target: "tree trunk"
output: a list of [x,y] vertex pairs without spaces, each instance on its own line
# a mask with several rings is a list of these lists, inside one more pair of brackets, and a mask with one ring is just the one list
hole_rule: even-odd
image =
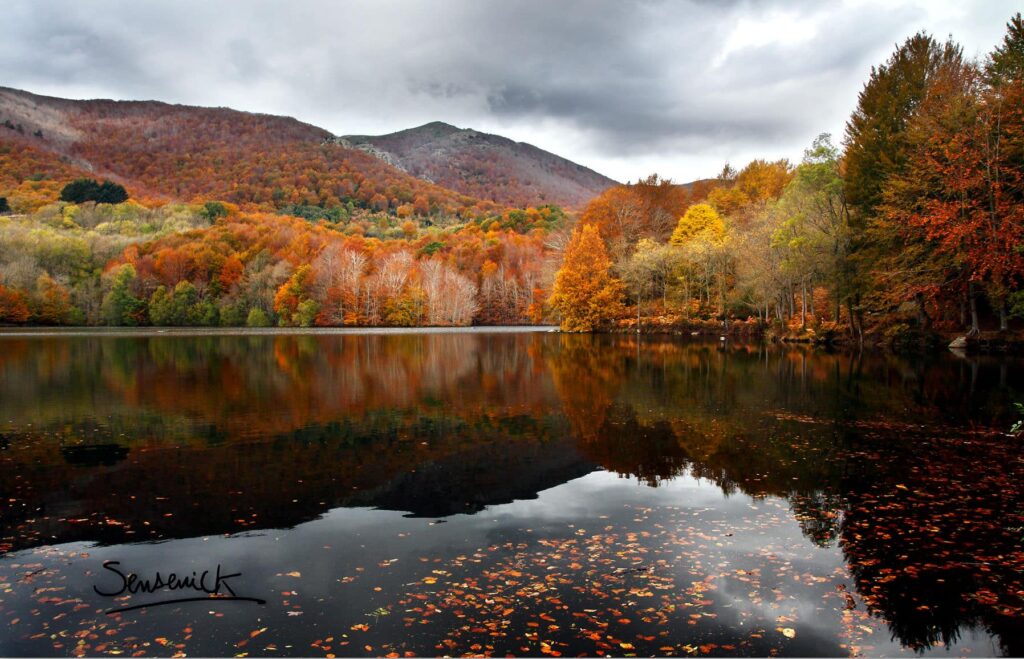
[[857,341],[859,346],[863,348],[863,331],[859,314],[855,311],[853,297],[847,299],[848,312],[850,317],[851,333],[852,337]]
[[841,301],[840,297],[837,291],[835,302],[834,321],[837,325],[840,321],[841,315]]
[[915,295],[915,300],[917,304],[917,319],[919,327],[923,330],[928,330],[931,325],[931,320],[927,312],[923,293],[917,292]]
[[999,302],[999,306],[1000,331],[1004,332],[1008,331],[1008,320],[1007,307],[1005,297]]
[[973,282],[969,282],[968,287],[968,297],[970,313],[970,319],[971,323],[968,335],[972,337],[977,336],[980,332],[978,317],[976,294],[975,287]]
[[801,329],[806,331],[807,323],[806,319],[807,313],[807,291],[806,282],[802,280],[801,305]]

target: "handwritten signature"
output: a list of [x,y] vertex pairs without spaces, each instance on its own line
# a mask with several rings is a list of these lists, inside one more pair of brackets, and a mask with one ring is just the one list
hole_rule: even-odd
[[227,580],[242,576],[240,572],[230,573],[222,573],[222,567],[219,563],[214,570],[192,571],[190,575],[180,575],[172,571],[165,575],[158,571],[150,578],[144,578],[133,572],[126,573],[119,568],[121,561],[104,561],[102,567],[118,577],[119,587],[115,590],[102,590],[94,584],[93,589],[100,596],[113,598],[141,593],[172,592],[190,591],[204,594],[199,596],[179,597],[110,609],[105,613],[110,614],[165,605],[193,602],[204,602],[245,601],[262,605],[267,602],[262,599],[237,595]]

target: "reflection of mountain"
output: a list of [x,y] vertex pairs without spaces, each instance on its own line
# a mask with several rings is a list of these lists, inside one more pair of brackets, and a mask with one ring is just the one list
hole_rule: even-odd
[[525,499],[535,499],[538,493],[594,471],[598,466],[582,459],[572,442],[558,440],[540,444],[523,442],[489,443],[473,447],[438,460],[421,463],[414,470],[401,474],[377,487],[354,495],[346,501],[346,505],[366,505],[384,509],[407,512],[409,517],[441,517],[462,513],[476,513],[489,506]]
[[[1024,559],[1019,528],[1024,528],[1024,467],[1018,445],[984,428],[1010,426],[1010,401],[1023,398],[1021,374],[1002,363],[952,360],[905,362],[890,356],[865,357],[693,344],[618,336],[460,334],[456,335],[8,340],[0,354],[0,419],[19,420],[0,454],[0,498],[12,503],[0,513],[4,545],[15,549],[80,539],[112,543],[295,526],[338,506],[374,506],[426,517],[478,512],[488,505],[522,499],[600,467],[654,485],[686,473],[713,482],[727,493],[785,497],[808,540],[823,547],[839,543],[862,596],[904,644],[919,649],[950,641],[972,624],[991,629],[1012,653],[1020,654]],[[84,443],[102,448],[66,450]]]
[[311,520],[337,506],[376,506],[428,517],[478,511],[485,506],[521,498],[535,498],[538,492],[594,470],[595,466],[581,459],[565,429],[556,419],[544,424],[520,417],[495,417],[473,420],[455,419],[441,415],[404,421],[368,419],[318,426],[242,444],[222,444],[198,448],[142,447],[131,452],[131,459],[114,464],[67,461],[64,449],[34,465],[21,465],[18,476],[0,478],[0,497],[23,502],[32,513],[4,522],[4,543],[13,550],[57,542],[89,540],[106,544],[218,534],[266,528],[287,528]]
[[83,466],[97,466],[102,465],[111,466],[125,459],[128,455],[129,449],[120,445],[112,444],[100,444],[73,446],[66,446],[61,448],[61,454],[69,464]]

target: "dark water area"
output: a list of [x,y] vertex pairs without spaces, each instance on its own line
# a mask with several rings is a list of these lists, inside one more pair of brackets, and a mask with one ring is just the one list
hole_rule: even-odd
[[[412,656],[417,655],[927,656],[1024,654],[1024,462],[1020,440],[1007,434],[1024,399],[1024,363],[1015,360],[944,355],[910,360],[886,354],[831,354],[809,350],[696,343],[649,337],[474,332],[470,333],[137,336],[132,334],[0,337],[0,655]],[[113,595],[124,583],[111,568],[145,579],[217,571],[229,576],[214,598],[190,588]]]

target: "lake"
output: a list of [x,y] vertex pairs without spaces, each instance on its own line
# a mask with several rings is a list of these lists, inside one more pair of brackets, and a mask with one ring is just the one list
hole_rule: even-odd
[[[1024,464],[1020,439],[1008,435],[1024,395],[1024,368],[1012,358],[944,355],[909,360],[882,353],[861,355],[769,346],[686,342],[670,338],[530,332],[90,333],[0,334],[0,656],[109,654],[266,656],[559,655],[1024,655]],[[206,572],[222,600],[188,588],[117,594],[129,572],[148,580]]]

